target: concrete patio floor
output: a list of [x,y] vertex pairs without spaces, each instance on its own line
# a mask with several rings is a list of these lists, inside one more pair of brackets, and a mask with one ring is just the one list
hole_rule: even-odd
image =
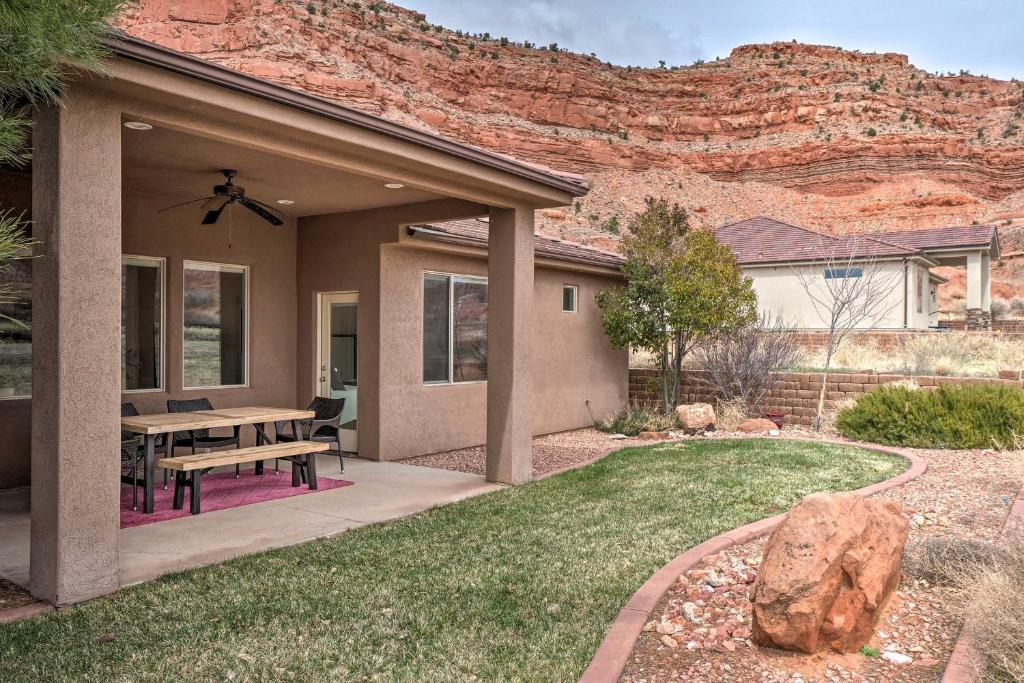
[[[355,485],[217,511],[120,530],[120,584],[124,586],[155,578],[167,573],[218,562],[241,555],[278,548],[344,532],[349,529],[376,522],[399,518],[433,507],[503,488],[486,482],[482,476],[413,465],[345,458],[345,472],[340,474],[337,456],[319,455],[317,462],[318,476],[353,481]],[[0,493],[0,576],[22,586],[28,586],[30,523],[28,488]],[[282,463],[280,476],[289,476],[288,463]]]

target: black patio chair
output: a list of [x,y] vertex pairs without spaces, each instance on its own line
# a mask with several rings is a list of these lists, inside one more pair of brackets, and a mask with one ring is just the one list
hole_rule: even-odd
[[[139,481],[138,477],[139,463],[144,459],[145,450],[141,436],[135,433],[121,430],[121,481],[133,485],[133,511],[138,510],[138,487]],[[140,414],[132,402],[121,403],[121,417],[134,417]],[[165,454],[167,449],[163,434],[156,439],[155,454]]]
[[[173,458],[173,450],[177,447],[189,447],[193,456],[197,449],[211,449],[232,446],[240,449],[240,427],[235,425],[232,436],[212,436],[207,428],[173,433],[171,452]],[[193,412],[213,409],[212,403],[206,398],[184,400],[167,400],[167,408],[169,413]],[[168,489],[168,471],[164,470],[164,488]],[[240,465],[236,465],[236,478],[240,477]]]
[[[339,458],[341,472],[344,472],[344,463],[341,442],[341,420],[345,402],[345,398],[335,399],[316,396],[307,408],[315,413],[313,418],[299,421],[300,427],[308,431],[307,440],[318,442],[334,444]],[[278,421],[275,424],[277,442],[283,442],[295,441],[297,436],[293,431],[289,434],[287,428],[288,422]],[[304,469],[301,476],[305,477]]]

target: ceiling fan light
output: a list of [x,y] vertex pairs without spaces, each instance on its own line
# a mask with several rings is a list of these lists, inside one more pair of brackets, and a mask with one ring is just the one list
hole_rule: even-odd
[[144,122],[138,121],[127,121],[123,123],[123,126],[132,130],[141,131],[147,131],[152,129],[154,127],[152,125]]
[[385,187],[389,189],[400,189],[404,188],[404,184],[396,182],[390,182],[385,184]]

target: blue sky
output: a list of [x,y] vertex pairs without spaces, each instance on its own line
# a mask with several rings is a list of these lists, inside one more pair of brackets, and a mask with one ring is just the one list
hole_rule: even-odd
[[897,52],[908,54],[913,64],[929,71],[968,71],[1000,78],[1024,78],[1024,0],[889,0],[865,0],[834,2],[827,0],[732,0],[623,2],[618,0],[396,0],[402,6],[426,13],[429,21],[452,28],[544,44],[555,42],[578,53],[596,53],[601,59],[622,65],[656,66],[659,60],[679,65],[727,56],[732,47],[742,44],[796,39],[801,42],[833,45],[869,52]]

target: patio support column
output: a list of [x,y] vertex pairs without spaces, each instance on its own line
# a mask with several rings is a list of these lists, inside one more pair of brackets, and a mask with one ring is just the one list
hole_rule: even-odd
[[990,272],[991,268],[990,255],[987,251],[981,254],[981,309],[986,312],[991,312],[991,285]]
[[33,145],[33,216],[40,257],[33,262],[33,378],[31,480],[31,592],[37,597],[58,606],[113,592],[118,588],[120,340],[121,254],[121,131],[119,111],[102,99],[71,88],[63,106],[45,110],[36,116]]
[[967,255],[966,292],[966,309],[982,309],[982,258],[980,252],[972,252]]
[[532,478],[532,368],[530,355],[532,339],[534,272],[534,211],[527,206],[511,209],[490,209],[488,264],[488,333],[487,438],[486,473],[488,481],[511,484],[525,483]]

